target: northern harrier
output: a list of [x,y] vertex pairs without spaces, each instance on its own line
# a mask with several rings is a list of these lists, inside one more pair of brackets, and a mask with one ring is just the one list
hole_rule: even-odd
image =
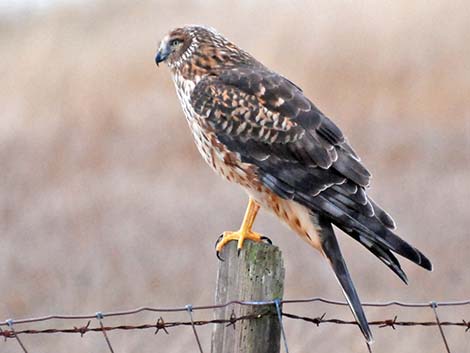
[[367,341],[371,342],[373,338],[360,302],[342,255],[332,225],[337,226],[373,253],[406,283],[407,278],[392,251],[428,270],[432,270],[432,264],[422,253],[392,232],[395,227],[393,219],[365,193],[371,176],[338,127],[311,102],[297,85],[266,67],[213,29],[201,26],[188,26],[172,30],[161,42],[156,57],[156,64],[165,61],[171,70],[177,93],[199,151],[207,163],[219,174],[229,181],[239,183],[248,194],[250,200],[240,230],[233,232],[225,232],[217,247],[218,253],[228,241],[237,240],[240,250],[245,239],[260,241],[262,236],[251,229],[260,206],[272,211],[296,233],[325,256],[331,265],[360,328]]

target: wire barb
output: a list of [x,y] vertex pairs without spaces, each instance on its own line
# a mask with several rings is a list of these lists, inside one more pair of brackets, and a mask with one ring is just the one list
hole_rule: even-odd
[[388,326],[392,328],[394,330],[396,329],[395,325],[397,321],[397,315],[395,315],[395,317],[391,320],[385,320],[383,324],[379,325],[379,328],[387,327]]
[[80,333],[80,336],[83,337],[85,333],[89,332],[88,331],[89,325],[90,327],[91,320],[88,320],[87,324],[85,326],[79,327],[74,326],[74,328],[76,331],[76,332]]
[[234,310],[233,308],[229,319],[231,321],[225,326],[228,327],[232,326],[235,331],[236,329],[236,324],[237,318]]
[[466,326],[465,332],[468,332],[470,329],[470,322],[468,322],[464,320],[462,320],[464,325],[465,326]]
[[188,313],[189,314],[192,328],[200,353],[203,353],[203,351],[195,326],[192,314],[193,308],[194,307],[190,304],[188,304],[185,306]]
[[326,311],[324,314],[319,317],[313,319],[313,323],[316,324],[317,328],[319,326],[322,321],[323,323],[323,321],[326,316]]
[[157,321],[155,325],[156,329],[154,334],[156,335],[160,330],[163,330],[168,336],[169,334],[165,326],[165,323],[162,317],[160,316]]

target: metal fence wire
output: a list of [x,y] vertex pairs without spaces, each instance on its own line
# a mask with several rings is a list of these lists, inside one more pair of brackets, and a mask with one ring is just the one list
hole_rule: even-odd
[[[204,353],[197,331],[197,327],[209,325],[221,325],[234,326],[238,321],[251,320],[257,320],[266,315],[276,315],[280,321],[285,353],[289,352],[286,336],[283,327],[283,319],[300,320],[318,326],[325,324],[348,325],[358,325],[355,321],[327,317],[326,313],[317,317],[309,317],[290,313],[285,309],[292,304],[318,302],[334,306],[348,306],[346,302],[316,297],[304,299],[264,301],[260,302],[246,301],[231,301],[224,304],[214,305],[194,306],[190,304],[182,307],[167,308],[141,307],[135,309],[109,312],[99,312],[92,314],[69,315],[57,314],[33,318],[11,319],[0,322],[0,335],[6,339],[15,339],[24,353],[30,353],[22,339],[27,335],[50,334],[78,334],[82,336],[90,332],[100,332],[105,340],[110,353],[115,353],[107,332],[111,331],[148,330],[155,330],[155,334],[162,333],[169,334],[172,328],[184,326],[191,326],[199,352]],[[389,327],[393,329],[399,326],[405,327],[418,326],[436,326],[439,330],[446,352],[451,353],[443,328],[447,326],[462,327],[465,332],[470,331],[470,320],[463,319],[455,321],[441,321],[438,312],[438,307],[453,307],[470,305],[470,300],[463,301],[435,301],[424,303],[413,303],[397,301],[363,303],[363,306],[376,307],[387,307],[396,306],[404,308],[431,308],[436,321],[407,321],[399,320],[397,316],[388,319],[369,321],[370,325],[382,328]],[[236,305],[247,306],[275,306],[276,310],[275,314],[269,310],[262,314],[241,316],[237,317],[233,311],[229,319],[194,320],[193,312],[212,310]],[[159,315],[155,322],[129,325],[106,326],[104,322],[106,318],[136,315],[143,312],[151,312]],[[48,321],[56,322],[62,320],[73,321],[88,320],[85,325],[62,328],[53,327],[37,329],[31,328],[31,324]],[[162,315],[177,312],[186,312],[189,320],[181,321],[165,321]],[[20,327],[25,324],[29,324],[27,330]],[[369,345],[368,350],[372,351]],[[93,320],[96,324],[92,325]]]

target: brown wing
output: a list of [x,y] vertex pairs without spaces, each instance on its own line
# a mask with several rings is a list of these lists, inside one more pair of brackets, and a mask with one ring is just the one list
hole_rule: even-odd
[[242,161],[256,166],[259,178],[265,185],[281,197],[294,200],[308,207],[312,212],[326,217],[369,249],[402,278],[407,280],[390,249],[424,267],[431,267],[430,262],[417,250],[390,231],[395,226],[392,219],[366,195],[365,188],[369,184],[370,174],[360,161],[338,127],[312,104],[298,87],[280,75],[258,66],[228,70],[216,76],[209,76],[199,82],[192,93],[191,101],[195,112],[201,116],[206,128],[213,130],[219,140],[230,150],[239,154]]

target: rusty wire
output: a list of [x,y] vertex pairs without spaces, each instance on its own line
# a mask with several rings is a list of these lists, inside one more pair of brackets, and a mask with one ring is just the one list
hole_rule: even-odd
[[[324,324],[357,325],[357,321],[332,318],[327,318],[326,313],[316,317],[301,316],[278,309],[277,313],[269,310],[259,313],[237,317],[233,309],[229,319],[199,320],[194,320],[192,312],[199,310],[209,310],[239,305],[246,306],[264,306],[280,308],[282,304],[289,304],[315,302],[320,302],[330,305],[348,306],[348,303],[317,297],[313,298],[294,300],[277,300],[260,302],[246,301],[231,301],[225,304],[200,306],[185,305],[185,307],[169,308],[140,307],[136,309],[104,313],[100,312],[88,315],[52,315],[33,318],[18,319],[16,320],[10,319],[0,322],[0,335],[7,339],[12,338],[17,341],[24,353],[29,352],[18,335],[25,335],[70,333],[84,335],[89,332],[102,332],[110,352],[114,353],[110,340],[106,332],[124,330],[145,330],[150,329],[155,330],[155,334],[162,332],[169,334],[169,329],[181,326],[191,326],[200,352],[204,352],[195,327],[213,324],[222,324],[235,328],[236,321],[257,320],[268,315],[277,315],[279,319],[283,317],[294,320],[301,320],[319,326]],[[396,315],[390,319],[370,321],[369,325],[381,328],[390,327],[395,330],[397,326],[408,327],[413,326],[438,327],[447,352],[451,352],[442,327],[449,326],[465,328],[465,332],[470,331],[470,321],[463,320],[457,321],[440,321],[437,310],[438,306],[445,307],[470,305],[470,300],[465,301],[417,303],[408,303],[396,301],[377,303],[364,303],[363,306],[378,307],[396,306],[408,308],[432,308],[436,321],[400,321]],[[105,317],[118,317],[137,314],[143,312],[172,313],[184,311],[189,314],[189,321],[165,321],[161,315],[155,322],[136,325],[128,325],[106,326],[102,323]],[[89,319],[85,325],[76,327],[36,329],[31,328],[20,330],[13,325],[28,324],[54,320],[84,320]],[[97,320],[99,325],[91,326],[92,319]],[[284,342],[287,344],[284,334]]]
[[[79,327],[75,326],[66,328],[26,329],[13,331],[8,329],[1,329],[0,336],[7,338],[13,338],[17,335],[24,334],[47,334],[68,333],[84,335],[89,332],[143,330],[149,329],[156,330],[155,334],[158,334],[161,330],[168,334],[170,333],[169,329],[180,326],[204,326],[212,324],[225,324],[232,327],[236,322],[247,320],[256,320],[268,315],[276,315],[270,312],[266,313],[236,317],[233,316],[228,319],[198,320],[190,321],[165,321],[160,317],[156,323],[147,323],[136,325],[127,325],[105,326],[90,327],[90,320],[86,325]],[[356,321],[333,318],[326,318],[326,314],[316,317],[307,317],[294,314],[283,311],[282,316],[286,318],[305,321],[318,326],[322,324],[357,325]],[[378,326],[379,328],[390,327],[395,330],[397,326],[402,326],[406,327],[413,326],[421,326],[428,327],[439,326],[436,321],[400,321],[396,315],[393,319],[389,319],[369,321],[369,325],[374,326]],[[446,321],[440,322],[441,326],[453,326],[465,328],[465,332],[470,330],[470,323],[465,320],[459,321]]]
[[167,334],[170,333],[168,329],[181,326],[205,326],[211,324],[225,324],[228,326],[234,326],[236,322],[247,320],[256,320],[272,314],[268,311],[260,314],[248,315],[237,317],[234,315],[227,319],[200,320],[184,321],[164,321],[161,316],[155,323],[148,323],[136,325],[126,325],[108,326],[100,325],[96,327],[90,327],[91,321],[88,321],[86,325],[79,327],[75,326],[67,328],[28,329],[20,330],[0,329],[0,336],[7,338],[14,338],[18,335],[23,334],[47,334],[68,333],[79,334],[83,337],[87,332],[120,331],[155,329],[154,334],[158,334],[161,330]]

